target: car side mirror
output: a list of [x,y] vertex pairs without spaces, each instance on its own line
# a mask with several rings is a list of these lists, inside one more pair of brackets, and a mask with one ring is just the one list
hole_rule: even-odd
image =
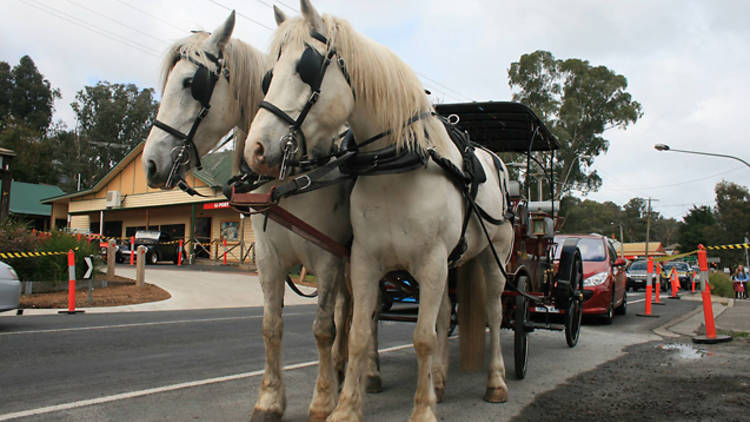
[[626,260],[622,258],[619,258],[615,261],[614,266],[622,266],[626,265]]

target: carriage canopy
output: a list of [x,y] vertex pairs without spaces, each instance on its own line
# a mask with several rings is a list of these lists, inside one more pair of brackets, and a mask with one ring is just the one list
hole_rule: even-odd
[[549,151],[559,149],[560,145],[556,138],[530,108],[524,104],[513,102],[472,102],[464,103],[439,104],[435,106],[436,112],[445,117],[456,115],[459,119],[457,126],[462,129],[467,131],[473,141],[482,145],[497,153],[504,152],[514,152],[523,153],[533,151]]

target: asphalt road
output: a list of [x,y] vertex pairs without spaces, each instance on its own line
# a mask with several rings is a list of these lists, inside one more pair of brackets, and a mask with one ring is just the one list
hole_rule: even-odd
[[[0,419],[102,421],[147,420],[247,420],[257,394],[264,362],[260,307],[216,310],[7,317],[0,318]],[[530,334],[529,369],[525,380],[515,380],[513,376],[512,331],[504,331],[502,340],[510,391],[509,403],[489,404],[482,401],[486,376],[482,373],[461,373],[458,369],[457,341],[452,340],[452,363],[444,402],[437,407],[441,419],[506,420],[517,414],[539,394],[552,389],[569,378],[620,356],[626,346],[659,339],[650,330],[697,307],[698,302],[672,301],[666,306],[653,308],[660,318],[638,318],[634,314],[643,308],[642,293],[629,294],[628,316],[617,316],[613,325],[604,325],[585,319],[578,347],[568,348],[561,332],[539,331]],[[382,322],[380,332],[381,362],[385,392],[367,397],[366,416],[368,420],[403,420],[408,418],[415,386],[416,358],[410,347],[413,325],[406,323]],[[285,420],[305,420],[317,368],[313,365],[317,357],[311,330],[314,308],[309,305],[285,308],[284,364],[291,366],[285,373],[288,403]]]

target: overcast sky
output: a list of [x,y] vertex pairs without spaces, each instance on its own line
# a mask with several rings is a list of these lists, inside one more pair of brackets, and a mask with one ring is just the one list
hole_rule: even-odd
[[[417,0],[320,0],[313,3],[319,11],[348,19],[360,32],[392,49],[418,72],[425,86],[445,102],[476,100],[510,100],[511,94],[507,81],[507,68],[523,54],[540,49],[550,51],[556,58],[582,58],[594,65],[603,65],[627,78],[629,92],[643,105],[644,117],[625,131],[610,130],[604,136],[612,142],[608,153],[597,158],[594,165],[604,181],[602,188],[587,197],[599,201],[610,200],[621,205],[633,197],[655,197],[654,208],[667,217],[681,218],[692,205],[714,205],[714,185],[723,179],[748,186],[750,168],[734,160],[653,150],[654,143],[666,143],[674,148],[728,154],[750,161],[750,143],[745,141],[748,116],[750,53],[750,1],[622,1],[580,0],[529,2],[490,0],[481,1]],[[233,8],[239,14],[233,35],[265,51],[275,24],[270,4],[275,3],[292,16],[299,7],[296,0],[163,0],[1,0],[4,9],[0,17],[0,60],[15,65],[24,54],[32,57],[42,74],[62,91],[63,98],[56,103],[56,118],[75,126],[70,105],[78,91],[101,80],[117,83],[134,83],[141,87],[156,87],[161,57],[170,43],[187,35],[190,29],[214,30]]]

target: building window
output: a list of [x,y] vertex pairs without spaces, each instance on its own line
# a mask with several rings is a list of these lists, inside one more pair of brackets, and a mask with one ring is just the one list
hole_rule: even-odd
[[148,230],[157,231],[159,230],[159,226],[153,225],[155,226],[150,226],[147,228],[144,226],[126,227],[126,237],[130,237],[134,236],[137,231],[142,230]]
[[166,233],[170,235],[172,239],[176,240],[185,238],[185,224],[171,224],[167,225],[161,225],[159,230],[163,233]]

